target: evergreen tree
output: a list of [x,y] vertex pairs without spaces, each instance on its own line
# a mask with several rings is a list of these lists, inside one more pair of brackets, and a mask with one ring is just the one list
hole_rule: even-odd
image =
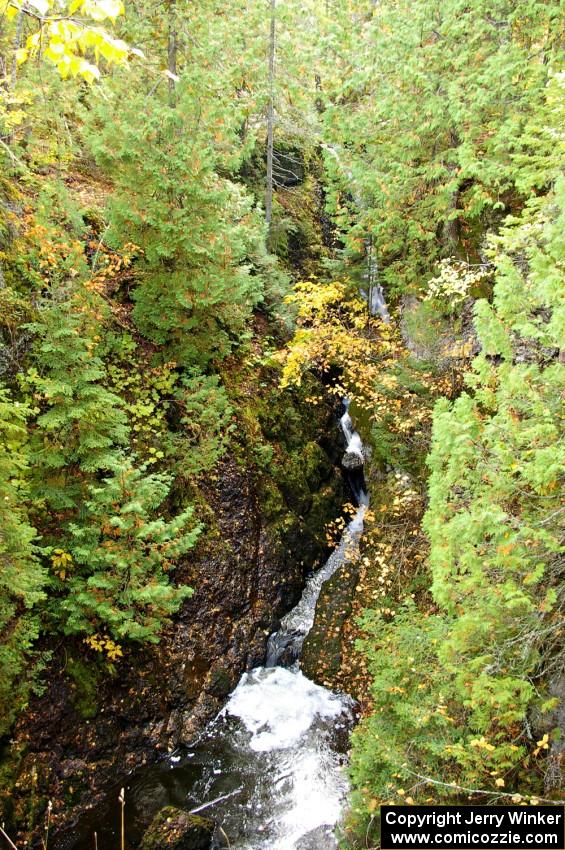
[[121,192],[115,197],[110,214],[113,225],[112,238],[118,242],[130,241],[141,249],[138,265],[139,282],[133,296],[135,303],[133,315],[140,333],[165,348],[166,355],[184,365],[203,363],[227,354],[244,331],[253,306],[261,299],[262,278],[250,274],[250,265],[244,261],[254,252],[254,243],[263,236],[258,216],[253,210],[253,201],[240,187],[216,174],[213,151],[198,143],[186,143],[196,129],[188,118],[192,112],[191,100],[185,104],[180,93],[176,111],[154,103],[149,115],[130,113],[128,123],[121,125],[124,137],[118,137],[119,129],[110,126],[106,129],[112,140],[112,169],[118,173]]
[[417,800],[445,799],[468,787],[497,795],[501,789],[535,796],[543,793],[548,751],[555,734],[548,733],[536,743],[529,731],[533,718],[544,718],[557,702],[551,695],[552,678],[564,665],[560,633],[564,607],[561,491],[565,464],[561,411],[565,374],[559,355],[564,333],[563,286],[565,181],[559,177],[554,192],[530,202],[520,219],[511,220],[500,235],[492,238],[489,251],[496,269],[493,305],[485,300],[476,303],[476,324],[482,348],[467,379],[470,389],[452,403],[444,399],[437,403],[430,456],[429,507],[424,521],[431,543],[430,563],[435,610],[419,610],[412,600],[401,604],[394,619],[369,611],[363,620],[368,637],[364,644],[373,677],[374,710],[355,732],[352,762],[355,816],[367,818],[381,800],[400,799],[408,782]]
[[30,450],[33,467],[32,492],[35,499],[45,500],[49,508],[57,510],[77,507],[87,485],[97,473],[114,467],[120,446],[127,442],[128,430],[121,399],[104,387],[105,367],[96,351],[97,343],[88,332],[85,321],[90,309],[79,293],[69,294],[65,299],[44,309],[39,320],[30,327],[37,336],[34,365],[28,373],[27,380],[34,393],[39,410],[31,435]]
[[[243,335],[253,307],[262,299],[263,277],[253,271],[254,258],[260,254],[265,231],[253,197],[231,178],[236,175],[244,155],[253,147],[253,136],[243,130],[251,108],[253,78],[243,40],[244,25],[253,25],[256,18],[245,19],[237,3],[230,14],[211,1],[196,9],[193,5],[180,2],[156,9],[142,22],[136,17],[126,21],[126,34],[159,53],[176,71],[167,66],[168,90],[151,80],[139,79],[137,92],[131,93],[131,76],[117,76],[111,91],[95,100],[93,113],[88,117],[88,137],[98,161],[117,183],[110,205],[108,240],[119,248],[128,241],[137,247],[133,316],[140,333],[163,349],[164,355],[184,366],[205,364],[228,353]],[[233,35],[233,52],[241,45],[242,53],[225,55],[228,26]]]
[[37,606],[45,597],[44,588],[46,577],[38,558],[35,544],[37,532],[30,524],[27,509],[27,484],[28,468],[26,422],[29,412],[24,406],[15,402],[5,389],[0,389],[0,671],[0,735],[5,734],[26,697],[32,680],[33,657],[31,650],[39,632]]
[[193,591],[187,586],[175,587],[169,580],[169,574],[183,555],[193,547],[202,527],[193,521],[193,509],[189,508],[170,520],[165,519],[160,511],[169,491],[171,480],[169,476],[134,467],[124,459],[111,477],[105,478],[100,485],[91,485],[79,521],[69,524],[68,551],[55,556],[54,563],[59,586],[67,595],[57,604],[55,614],[65,633],[109,634],[113,639],[156,642],[166,620]]
[[326,139],[335,149],[325,158],[336,181],[331,206],[346,233],[350,255],[355,259],[363,255],[366,235],[372,234],[382,276],[390,293],[421,288],[439,257],[456,256],[476,262],[484,231],[516,206],[516,152],[525,148],[524,126],[543,110],[546,83],[559,65],[559,2],[461,2],[362,2],[335,5],[335,20],[327,40],[331,97],[325,115]]

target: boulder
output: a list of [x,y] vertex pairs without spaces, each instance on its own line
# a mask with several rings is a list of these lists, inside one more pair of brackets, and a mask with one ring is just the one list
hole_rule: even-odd
[[338,843],[333,831],[333,827],[328,825],[324,825],[312,831],[300,839],[297,845],[297,850],[338,850]]
[[345,469],[350,470],[357,469],[363,467],[364,463],[364,456],[360,453],[351,451],[347,451],[344,455],[342,459],[342,464]]
[[160,810],[144,834],[140,846],[140,850],[210,850],[215,826],[212,820],[186,812],[172,806],[168,806]]

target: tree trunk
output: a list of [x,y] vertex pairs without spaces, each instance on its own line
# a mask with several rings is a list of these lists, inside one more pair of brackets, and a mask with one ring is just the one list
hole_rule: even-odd
[[[7,58],[2,51],[0,53],[0,79],[3,83],[0,83],[0,87],[3,88],[7,87],[8,63]],[[5,36],[4,29],[4,18],[0,16],[0,51],[4,41]]]
[[177,74],[178,35],[175,0],[169,0],[168,9],[169,13],[168,28],[168,70],[170,75],[168,82],[168,102],[171,109],[176,108],[176,81],[174,78]]
[[[442,238],[447,248],[452,255],[457,255],[460,245],[460,219],[457,214],[459,199],[459,188],[456,188],[450,195],[448,205],[447,216],[442,229]],[[457,132],[453,128],[450,132],[450,145],[451,149],[455,149],[459,146],[460,142]],[[447,167],[449,171],[455,173],[457,166],[453,163],[449,163]]]
[[270,0],[271,19],[270,24],[269,59],[268,84],[269,88],[269,98],[267,118],[267,172],[266,183],[265,216],[266,224],[269,229],[272,217],[273,187],[273,164],[274,142],[274,90],[275,68],[276,40],[276,0]]
[[13,46],[12,63],[10,83],[10,89],[13,93],[17,82],[18,63],[17,60],[17,51],[21,48],[23,33],[24,20],[25,16],[23,10],[19,11]]

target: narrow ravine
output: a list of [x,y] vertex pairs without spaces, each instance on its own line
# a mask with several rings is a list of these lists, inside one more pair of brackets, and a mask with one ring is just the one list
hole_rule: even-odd
[[[230,847],[234,850],[332,850],[337,847],[336,828],[343,812],[348,786],[344,765],[349,733],[354,721],[354,703],[348,695],[335,693],[309,680],[300,670],[300,653],[305,638],[312,626],[322,585],[344,564],[356,557],[368,500],[363,477],[364,450],[360,435],[355,431],[348,411],[349,401],[345,399],[340,424],[345,442],[345,461],[354,454],[358,461],[353,464],[344,463],[359,508],[324,566],[310,577],[298,604],[283,619],[279,629],[269,640],[266,665],[245,673],[223,709],[192,746],[130,776],[126,785],[126,830],[128,842],[136,846],[149,820],[167,805],[210,815],[217,823],[216,847]],[[99,846],[108,849],[119,846],[119,812],[116,794],[112,794],[104,805],[89,812],[57,850],[91,850],[95,830]]]

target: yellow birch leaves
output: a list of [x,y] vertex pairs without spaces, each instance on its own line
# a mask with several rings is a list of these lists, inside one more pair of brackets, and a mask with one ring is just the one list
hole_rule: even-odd
[[17,63],[21,64],[29,58],[39,55],[48,59],[56,66],[62,78],[81,77],[91,84],[101,76],[99,66],[101,59],[109,64],[124,65],[130,54],[142,55],[139,51],[132,49],[123,41],[112,36],[103,28],[97,25],[107,21],[113,22],[125,12],[122,0],[71,0],[64,12],[54,8],[52,0],[30,0],[25,4],[17,0],[0,0],[0,15],[5,14],[8,20],[24,15],[37,25],[37,29],[16,52]]

